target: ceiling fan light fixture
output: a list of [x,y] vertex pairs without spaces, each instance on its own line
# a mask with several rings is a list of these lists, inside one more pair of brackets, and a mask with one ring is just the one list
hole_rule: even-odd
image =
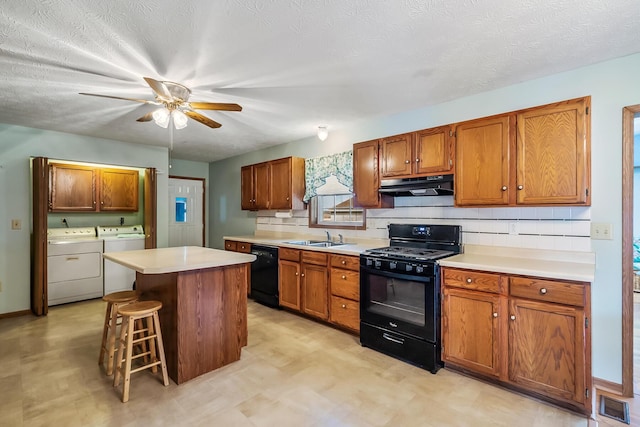
[[152,113],[152,116],[155,123],[159,126],[163,128],[167,128],[169,124],[170,118],[170,112],[165,108],[159,108]]
[[182,129],[186,127],[188,122],[188,118],[182,111],[178,110],[173,110],[171,114],[172,116],[174,125],[176,129]]
[[318,126],[317,134],[318,138],[322,141],[324,141],[327,139],[328,135],[328,131],[326,126]]

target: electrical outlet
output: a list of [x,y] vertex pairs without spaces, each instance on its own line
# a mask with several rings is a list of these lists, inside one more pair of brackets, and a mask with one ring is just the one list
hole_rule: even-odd
[[17,219],[12,219],[11,222],[11,229],[14,230],[20,230],[21,228],[21,220]]
[[508,230],[510,235],[518,235],[519,233],[519,222],[517,221],[510,221],[508,224]]
[[591,223],[591,239],[600,240],[613,240],[613,234],[612,229],[613,225],[610,223]]

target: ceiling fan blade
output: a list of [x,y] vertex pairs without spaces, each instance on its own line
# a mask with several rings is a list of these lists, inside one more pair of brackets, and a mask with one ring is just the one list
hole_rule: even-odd
[[163,99],[170,100],[173,98],[169,90],[164,83],[148,77],[144,77],[144,79],[154,92]]
[[193,119],[203,124],[212,128],[218,128],[222,126],[221,124],[212,120],[205,116],[194,111],[184,110],[184,114]]
[[112,96],[96,94],[88,93],[79,93],[79,94],[83,95],[100,97],[114,99],[124,100],[138,102],[147,104],[160,105],[158,102],[141,99],[129,98]]
[[150,112],[137,119],[136,121],[141,122],[145,122],[152,121],[153,119],[153,112]]
[[200,102],[189,102],[190,106],[194,109],[211,110],[234,111],[242,111],[242,107],[240,105],[232,103],[222,103]]

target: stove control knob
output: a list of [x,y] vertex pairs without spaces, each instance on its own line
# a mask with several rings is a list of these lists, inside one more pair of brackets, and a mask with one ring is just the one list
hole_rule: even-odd
[[368,258],[366,260],[366,264],[367,266],[371,266],[373,263],[372,259]]
[[381,261],[377,260],[374,261],[374,265],[376,268],[380,268],[381,266]]
[[389,268],[392,269],[396,269],[397,265],[396,262],[390,262],[389,264]]
[[405,270],[408,272],[412,271],[413,269],[413,265],[409,264],[406,264]]
[[423,273],[424,270],[422,266],[416,266],[416,273]]

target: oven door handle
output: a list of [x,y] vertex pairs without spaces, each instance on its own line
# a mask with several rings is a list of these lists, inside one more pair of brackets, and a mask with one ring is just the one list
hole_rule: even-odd
[[383,333],[383,338],[389,341],[399,344],[403,345],[404,344],[404,340],[400,338],[396,338],[386,333]]
[[392,278],[401,279],[419,282],[428,283],[432,283],[432,276],[422,276],[407,274],[403,274],[371,268],[360,266],[361,279],[364,275],[361,273],[368,273],[368,274],[380,276]]

